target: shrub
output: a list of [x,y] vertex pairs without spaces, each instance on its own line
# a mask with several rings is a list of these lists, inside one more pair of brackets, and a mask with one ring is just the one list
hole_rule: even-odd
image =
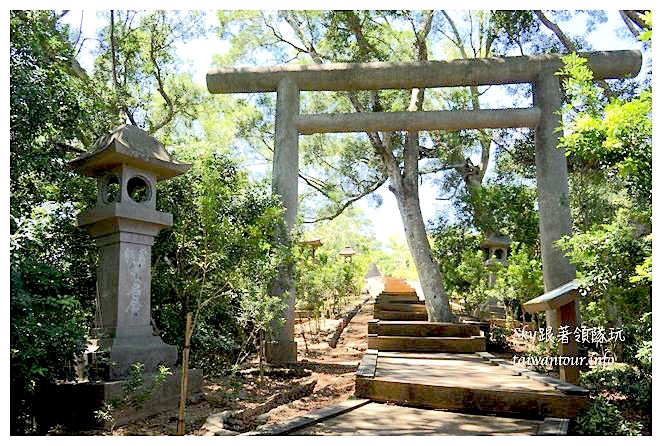
[[[542,359],[548,357],[554,357],[558,355],[558,342],[557,338],[552,340],[540,341],[535,346],[527,355],[533,358],[538,358]],[[540,373],[546,373],[552,369],[551,365],[547,365],[543,361],[537,362],[539,363],[533,362],[532,369]]]
[[[85,349],[87,328],[85,315],[78,300],[70,296],[60,294],[55,286],[44,290],[44,295],[40,295],[25,287],[18,272],[11,271],[11,346],[10,351],[11,385],[10,401],[11,413],[11,434],[33,434],[41,428],[33,422],[34,410],[40,393],[43,389],[59,380],[70,380],[75,378],[74,359]],[[42,283],[58,283],[61,279],[58,272],[42,265]]]
[[592,395],[598,396],[604,393],[615,394],[626,397],[626,404],[639,409],[650,410],[651,404],[652,386],[652,382],[651,378],[634,366],[622,363],[618,363],[611,366],[598,368],[581,374],[580,379],[580,384],[591,392]]
[[595,398],[585,412],[575,420],[576,425],[575,429],[577,434],[584,435],[640,435],[642,428],[641,424],[637,422],[631,422],[626,420],[616,406],[603,397],[600,396]]
[[507,340],[508,332],[506,328],[494,325],[492,325],[490,329],[489,337],[487,341],[487,347],[488,351],[504,351],[508,349],[509,345]]

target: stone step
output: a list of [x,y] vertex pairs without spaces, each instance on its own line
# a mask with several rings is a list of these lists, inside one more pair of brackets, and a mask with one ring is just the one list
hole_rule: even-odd
[[397,311],[375,310],[374,313],[374,318],[376,319],[392,321],[426,321],[428,318],[427,313],[405,312]]
[[376,301],[382,300],[405,301],[415,302],[419,300],[418,296],[415,291],[411,292],[385,292],[387,291],[381,293],[376,297]]
[[465,412],[504,415],[531,419],[549,417],[570,418],[576,416],[586,404],[586,397],[574,395],[561,395],[549,392],[522,390],[507,390],[496,388],[474,388],[470,386],[448,386],[401,381],[379,378],[364,378],[356,376],[355,393],[358,398],[367,398],[377,402],[385,402],[430,409],[441,409]]
[[420,352],[427,352],[472,353],[486,350],[486,339],[482,336],[460,337],[453,337],[449,336],[443,337],[392,336],[386,336],[378,335],[373,343],[374,347],[368,348],[375,348],[381,351]]
[[356,375],[355,393],[357,397],[415,407],[450,410],[473,413],[499,414],[531,419],[549,417],[575,417],[588,402],[587,392],[566,391],[563,387],[551,385],[543,380],[535,379],[526,374],[493,364],[479,354],[453,353],[413,353],[387,352],[371,349],[367,353],[365,373]]
[[393,296],[381,296],[376,298],[374,302],[377,304],[381,304],[383,303],[387,304],[396,303],[414,303],[412,304],[421,303],[426,303],[422,300],[419,300],[417,296],[411,296],[395,295]]
[[369,321],[368,332],[378,334],[381,336],[393,336],[442,337],[448,336],[455,337],[481,336],[479,327],[474,325],[439,322],[417,321],[375,321],[371,325]]
[[376,334],[368,334],[367,341],[367,348],[377,350],[378,346],[378,335]]
[[406,312],[427,313],[426,307],[424,303],[401,303],[375,303],[374,308],[375,310],[384,311],[395,311]]
[[383,289],[382,293],[387,294],[416,294],[416,290],[414,288],[407,286],[385,286],[384,291]]

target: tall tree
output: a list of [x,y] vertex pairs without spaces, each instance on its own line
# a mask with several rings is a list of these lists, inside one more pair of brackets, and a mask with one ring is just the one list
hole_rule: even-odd
[[196,104],[201,101],[201,92],[190,85],[191,74],[177,68],[182,62],[176,52],[176,45],[203,35],[205,31],[204,13],[197,11],[111,11],[104,14],[108,24],[99,30],[99,44],[95,61],[94,77],[107,85],[112,94],[111,109],[119,121],[139,126],[149,133],[154,134],[172,122],[179,116],[193,118],[192,112]]
[[[409,134],[368,132],[367,140],[354,137],[335,138],[318,136],[302,143],[302,154],[307,166],[300,175],[304,182],[312,189],[329,200],[329,206],[315,220],[334,217],[354,202],[371,193],[388,180],[389,189],[396,198],[405,229],[406,237],[421,280],[430,319],[437,321],[448,321],[451,317],[439,267],[432,257],[418,196],[418,184],[422,174],[419,163],[426,158],[436,158],[437,150],[419,146],[419,135],[415,132]],[[250,50],[273,47],[290,49],[299,60],[317,63],[385,61],[390,60],[428,60],[428,41],[436,15],[434,11],[415,12],[357,11],[312,12],[304,11],[281,11],[276,14],[261,12],[248,16],[244,13],[219,13],[222,30],[227,32],[233,26],[240,27],[232,39],[234,48],[250,55]],[[422,110],[425,99],[424,90],[415,89],[409,92],[376,92],[311,93],[303,96],[302,107],[313,109],[328,107],[334,102],[334,109],[360,112],[405,109],[413,111]],[[275,60],[287,61],[289,53],[274,52]],[[437,165],[429,165],[424,173],[434,173],[444,168]],[[333,150],[327,151],[325,145],[329,140]]]

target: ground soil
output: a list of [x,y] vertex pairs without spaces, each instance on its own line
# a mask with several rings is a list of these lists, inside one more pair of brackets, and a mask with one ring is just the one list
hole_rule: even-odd
[[[197,401],[190,403],[187,408],[186,433],[200,436],[206,432],[202,427],[208,416],[227,410],[239,410],[257,407],[279,392],[287,390],[292,384],[310,380],[317,380],[312,395],[279,406],[268,413],[268,422],[276,422],[302,415],[311,410],[324,407],[350,398],[354,393],[354,378],[356,369],[367,346],[367,321],[372,319],[373,305],[371,301],[363,306],[350,322],[340,337],[336,348],[331,348],[325,340],[328,330],[333,324],[321,321],[321,330],[317,331],[317,322],[306,320],[296,322],[295,335],[298,347],[298,364],[293,368],[311,371],[310,375],[305,377],[265,376],[261,381],[258,376],[205,378],[203,382],[203,394]],[[111,431],[85,431],[77,434],[124,435],[172,435],[176,433],[178,410],[173,409],[140,421],[117,427]],[[255,367],[255,363],[248,363],[246,368]]]

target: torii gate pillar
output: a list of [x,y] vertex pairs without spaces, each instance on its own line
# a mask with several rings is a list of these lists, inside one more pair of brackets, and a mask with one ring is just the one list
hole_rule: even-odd
[[[576,275],[575,268],[554,244],[562,236],[571,234],[572,227],[569,200],[567,164],[565,154],[557,148],[559,143],[561,122],[561,93],[559,77],[553,74],[553,70],[548,69],[539,74],[534,84],[533,93],[535,106],[541,110],[541,118],[535,132],[535,152],[537,187],[539,211],[539,224],[545,293],[575,279]],[[546,311],[547,326],[557,330],[557,315],[554,309]]]
[[[299,113],[299,89],[290,77],[284,77],[278,84],[275,123],[275,134],[274,155],[272,179],[272,192],[280,197],[285,210],[284,219],[285,226],[278,238],[284,242],[289,241],[290,233],[296,221],[298,202],[298,145],[299,133],[294,122]],[[282,295],[286,304],[280,319],[273,324],[272,331],[272,340],[266,346],[266,358],[269,363],[279,365],[296,362],[297,358],[297,347],[294,338],[294,315],[295,297],[294,264],[286,264],[281,266],[278,276],[274,282],[271,291],[272,295]]]

